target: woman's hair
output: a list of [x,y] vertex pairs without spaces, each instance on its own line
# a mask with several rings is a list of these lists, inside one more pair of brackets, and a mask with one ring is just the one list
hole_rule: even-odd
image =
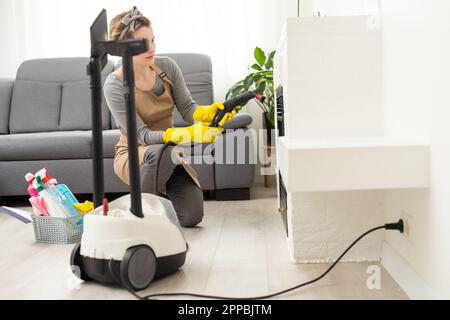
[[150,20],[141,14],[135,6],[132,10],[123,12],[113,18],[110,23],[109,34],[109,39],[113,40],[132,39],[132,32],[136,31],[142,27],[147,27],[151,26]]

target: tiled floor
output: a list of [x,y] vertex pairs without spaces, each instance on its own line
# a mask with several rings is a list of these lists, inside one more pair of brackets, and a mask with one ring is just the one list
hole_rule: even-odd
[[[318,276],[328,267],[323,264],[296,265],[289,262],[285,235],[280,217],[277,213],[276,193],[274,189],[268,189],[258,184],[251,190],[252,200],[224,202],[209,201],[205,202],[205,218],[198,228],[184,230],[190,248],[185,265],[177,273],[156,281],[147,289],[138,293],[142,295],[160,292],[190,292],[241,297],[265,294],[283,289]],[[35,243],[32,226],[23,224],[0,212],[0,299],[135,299],[126,290],[113,286],[105,286],[94,283],[84,283],[78,288],[73,289],[73,279],[69,267],[69,257],[73,245],[49,245]],[[381,266],[381,290],[369,290],[366,285],[368,263],[345,263],[337,265],[335,269],[320,281],[307,287],[282,295],[280,299],[409,299]],[[26,202],[5,204],[29,210]]]

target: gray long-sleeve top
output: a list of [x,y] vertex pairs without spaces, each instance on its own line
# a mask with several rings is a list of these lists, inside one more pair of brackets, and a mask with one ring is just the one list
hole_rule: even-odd
[[[193,118],[193,114],[197,106],[190,93],[186,85],[180,69],[174,60],[168,57],[155,57],[155,63],[162,71],[166,73],[168,78],[173,84],[171,91],[174,102],[177,109],[185,121],[192,124],[194,122]],[[111,72],[106,79],[103,88],[105,99],[110,110],[118,126],[126,131],[126,106],[124,96],[124,91],[123,80],[115,74]],[[142,145],[158,144],[163,143],[163,131],[151,131],[137,113],[136,118],[138,143]],[[157,74],[156,82],[152,91],[157,96],[163,94],[165,89],[162,79]]]

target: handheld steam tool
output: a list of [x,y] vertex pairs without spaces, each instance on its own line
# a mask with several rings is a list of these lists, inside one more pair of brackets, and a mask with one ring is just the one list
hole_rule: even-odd
[[228,100],[223,103],[224,107],[224,109],[220,110],[218,110],[213,120],[210,125],[210,127],[218,127],[220,122],[227,113],[233,111],[235,107],[240,106],[255,98],[261,101],[265,98],[264,97],[260,95],[258,95],[253,92],[248,91]]

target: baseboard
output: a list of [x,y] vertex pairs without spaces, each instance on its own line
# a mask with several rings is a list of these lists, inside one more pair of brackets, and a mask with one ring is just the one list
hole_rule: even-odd
[[215,190],[215,197],[217,201],[223,201],[244,200],[250,200],[250,189],[248,188],[236,188],[232,189],[227,189]]
[[384,267],[403,290],[412,300],[428,300],[437,299],[437,295],[433,291],[428,285],[417,273],[406,260],[402,257],[388,244],[384,242],[382,247],[381,262]]

